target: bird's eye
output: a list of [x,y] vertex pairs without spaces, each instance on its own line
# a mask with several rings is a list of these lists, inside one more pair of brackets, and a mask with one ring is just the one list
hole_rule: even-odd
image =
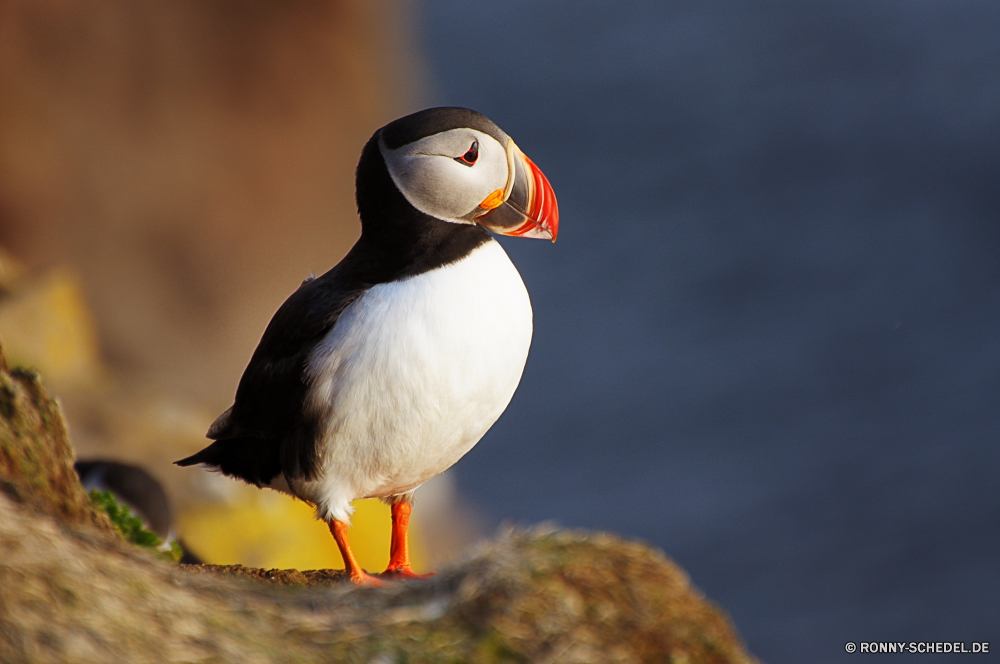
[[472,142],[472,144],[468,151],[460,157],[456,157],[455,160],[467,166],[473,166],[478,159],[479,147],[478,140]]

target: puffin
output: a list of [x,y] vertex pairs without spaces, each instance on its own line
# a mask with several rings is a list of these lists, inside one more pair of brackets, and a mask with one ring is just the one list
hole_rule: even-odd
[[[276,311],[240,379],[233,404],[208,429],[209,446],[175,464],[200,466],[255,486],[285,492],[314,506],[316,517],[327,523],[341,554],[351,583],[378,586],[381,578],[422,578],[411,567],[407,537],[414,492],[421,484],[452,466],[482,438],[507,407],[520,381],[532,338],[532,310],[527,290],[516,268],[491,234],[557,240],[559,209],[549,180],[504,131],[483,115],[463,107],[430,108],[398,119],[378,129],[363,148],[356,172],[356,200],[362,235],[343,259],[320,277],[308,277]],[[351,550],[348,535],[353,500],[377,497],[391,507],[390,563],[381,576],[363,571]]]

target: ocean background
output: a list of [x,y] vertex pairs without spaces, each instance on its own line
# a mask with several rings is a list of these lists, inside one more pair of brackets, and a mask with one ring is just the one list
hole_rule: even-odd
[[[559,242],[503,240],[530,291],[535,311],[535,339],[520,389],[500,422],[454,470],[461,493],[494,525],[553,520],[565,526],[609,530],[653,543],[684,567],[696,585],[729,612],[752,652],[768,663],[851,661],[846,641],[990,641],[1000,651],[1000,152],[1000,4],[959,0],[767,2],[483,2],[423,0],[415,16],[430,85],[429,104],[468,106],[493,118],[548,175],[560,201]],[[935,662],[965,661],[954,655],[932,655]]]

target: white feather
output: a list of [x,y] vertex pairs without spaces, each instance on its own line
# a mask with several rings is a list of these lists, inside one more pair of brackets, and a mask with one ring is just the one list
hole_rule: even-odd
[[355,498],[382,497],[408,492],[452,465],[478,442],[506,408],[519,382],[527,356],[532,332],[532,311],[524,283],[500,245],[491,239],[460,261],[405,280],[375,286],[345,310],[334,327],[312,354],[307,369],[312,382],[306,406],[320,416],[324,433],[319,448],[321,475],[315,482],[291,481],[291,491],[316,505],[318,518],[348,521]]

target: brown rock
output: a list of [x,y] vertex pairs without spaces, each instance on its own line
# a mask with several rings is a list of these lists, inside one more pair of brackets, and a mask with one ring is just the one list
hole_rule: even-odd
[[0,514],[0,661],[5,662],[438,662],[669,662],[753,663],[725,616],[692,587],[683,572],[654,549],[610,536],[545,528],[505,532],[429,580],[388,583],[382,588],[357,588],[343,581],[342,570],[264,570],[233,566],[173,566],[119,539],[94,516],[72,470],[72,455],[57,402],[48,397],[35,374],[0,372]]
[[36,510],[56,516],[65,522],[75,524],[86,523],[110,528],[110,522],[93,510],[73,468],[74,456],[69,440],[65,421],[58,403],[48,395],[36,373],[17,369],[10,372],[0,368],[0,487],[11,499],[28,504]]

